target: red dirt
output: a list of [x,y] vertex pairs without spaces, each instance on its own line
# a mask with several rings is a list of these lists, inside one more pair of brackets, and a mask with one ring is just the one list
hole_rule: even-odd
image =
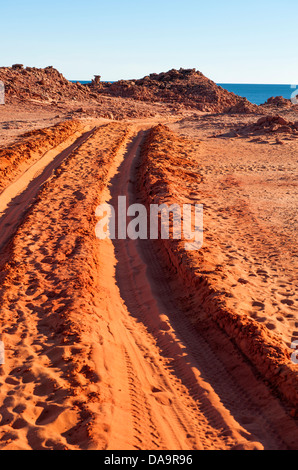
[[[117,83],[115,94],[130,90],[131,98],[105,95],[112,86],[93,83],[89,91],[68,82],[55,69],[26,69],[18,67],[0,69],[0,79],[9,79],[7,105],[0,107],[1,146],[0,243],[0,339],[5,345],[5,364],[0,365],[0,449],[69,450],[92,449],[226,450],[297,449],[297,365],[290,361],[291,343],[297,339],[297,167],[296,107],[285,107],[260,119],[265,107],[253,107],[219,89],[198,72],[182,70],[146,77],[138,83]],[[97,205],[105,201],[116,206],[118,195],[125,195],[130,203],[204,203],[204,245],[199,251],[185,252],[184,240],[98,240],[95,235]],[[228,111],[217,115],[200,111],[203,107]],[[241,129],[242,134],[221,138],[232,130]],[[236,113],[256,109],[256,115]],[[292,132],[275,132],[276,128],[289,128]],[[180,80],[185,82],[179,96]],[[276,134],[283,145],[276,145]],[[266,107],[268,115],[274,108]]]

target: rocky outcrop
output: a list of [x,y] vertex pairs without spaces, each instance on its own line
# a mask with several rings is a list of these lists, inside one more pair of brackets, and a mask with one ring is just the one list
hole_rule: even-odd
[[245,98],[240,97],[222,88],[207,78],[200,72],[195,69],[183,69],[177,70],[173,69],[168,72],[157,74],[151,74],[139,80],[122,80],[112,83],[106,84],[103,93],[143,101],[157,101],[170,103],[174,105],[179,104],[205,112],[224,113],[249,113],[258,112],[258,106],[251,103]]
[[[48,104],[62,104],[79,102],[83,104],[101,104],[103,100],[112,100],[117,101],[116,111],[112,110],[113,115],[119,116],[123,114],[123,101],[130,108],[130,112],[134,112],[136,101],[147,106],[153,103],[163,103],[167,107],[172,107],[173,112],[177,112],[181,109],[193,109],[204,112],[221,113],[260,113],[260,107],[249,102],[246,98],[240,97],[222,88],[204,76],[201,72],[191,69],[170,70],[169,72],[158,74],[151,74],[139,80],[121,80],[117,82],[100,82],[100,75],[96,75],[91,83],[85,85],[68,81],[61,73],[51,66],[42,69],[31,67],[25,67],[21,64],[16,64],[12,67],[0,67],[0,79],[5,85],[7,103],[14,101],[33,101]],[[118,98],[122,98],[121,106],[119,106]]]
[[262,105],[260,106],[273,106],[281,108],[285,107],[288,108],[292,106],[294,106],[293,105],[290,99],[287,99],[281,96],[276,96],[278,97],[271,97]]
[[89,88],[78,83],[73,83],[69,81],[59,72],[54,68],[50,66],[43,69],[28,67],[24,68],[22,64],[16,64],[11,67],[0,67],[0,79],[5,85],[6,99],[15,98],[23,100],[34,100],[46,102],[59,101],[63,99],[74,100],[80,100],[90,98],[90,92]]
[[52,67],[47,67],[43,69],[28,67],[24,68],[23,64],[17,64],[12,67],[0,67],[0,83],[3,82],[5,86],[5,103],[8,105],[14,104],[28,106],[49,106],[52,111],[56,107],[58,114],[64,113],[69,118],[84,117],[88,115],[95,117],[100,117],[117,120],[150,117],[154,116],[161,113],[167,114],[169,111],[166,105],[162,106],[143,102],[136,103],[135,101],[107,96],[103,94],[104,89],[103,82],[100,82],[100,76],[96,74],[91,87],[78,82],[74,83],[66,79],[62,74]]

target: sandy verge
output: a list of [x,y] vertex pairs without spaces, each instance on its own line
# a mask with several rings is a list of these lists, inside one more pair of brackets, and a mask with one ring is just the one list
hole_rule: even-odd
[[[51,160],[51,152],[47,157],[43,158],[46,153],[60,145],[56,151],[63,150],[68,143],[71,144],[72,140],[78,138],[83,127],[79,121],[72,120],[67,122],[62,122],[48,128],[35,131],[28,132],[19,137],[17,141],[7,147],[0,149],[0,174],[1,178],[0,187],[1,192],[14,181],[31,167],[37,171],[43,168],[43,163]],[[68,142],[64,142],[68,139]]]
[[28,168],[25,172],[3,191],[0,195],[0,249],[3,256],[5,247],[16,230],[18,226],[22,223],[26,213],[34,202],[38,194],[42,187],[61,164],[64,161],[91,136],[95,129],[90,130],[86,128],[80,132],[78,131],[68,138],[61,144],[44,154],[38,161]]

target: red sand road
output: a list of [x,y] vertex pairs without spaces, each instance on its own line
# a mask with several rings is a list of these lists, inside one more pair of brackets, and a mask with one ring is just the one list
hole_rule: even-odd
[[[62,165],[64,171],[58,173],[40,193],[32,209],[15,234],[1,294],[1,304],[7,361],[1,368],[0,382],[1,448],[13,449],[292,449],[296,447],[297,426],[280,401],[227,337],[212,322],[205,331],[198,332],[178,301],[179,293],[177,279],[171,275],[164,258],[159,255],[158,245],[149,240],[96,240],[94,234],[96,202],[111,202],[116,205],[118,195],[126,195],[130,203],[136,201],[135,176],[140,156],[140,148],[148,126],[112,123],[97,129]],[[34,191],[40,187],[40,182],[34,181]]]
[[[168,278],[166,270],[162,266],[154,243],[149,240],[135,241],[127,239],[114,241],[116,287],[109,278],[110,269],[103,270],[106,277],[104,283],[110,291],[108,309],[111,313],[109,329],[115,340],[121,344],[122,351],[117,369],[127,368],[130,400],[134,405],[132,409],[132,421],[122,438],[132,432],[134,445],[138,444],[140,448],[206,448],[210,446],[215,448],[260,449],[288,448],[293,440],[297,426],[286,415],[282,407],[261,380],[257,380],[245,360],[220,331],[215,329],[211,338],[198,335],[183,311],[177,307],[175,300],[175,280]],[[119,170],[111,181],[111,202],[116,208],[118,195],[126,196],[130,203],[136,202],[135,185],[135,168],[138,164],[138,153],[143,134],[141,131],[131,145]],[[119,304],[124,311],[120,330],[118,324]],[[221,346],[226,350],[226,356],[218,357],[218,351]],[[112,439],[108,448],[117,448],[117,443]],[[110,242],[105,242],[105,251],[112,250]]]

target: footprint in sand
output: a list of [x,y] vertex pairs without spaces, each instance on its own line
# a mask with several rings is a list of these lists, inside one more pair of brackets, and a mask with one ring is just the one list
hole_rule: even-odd
[[152,392],[154,397],[158,403],[165,406],[169,406],[172,404],[172,400],[170,398],[167,393],[160,389],[155,387],[152,387]]
[[38,404],[38,405],[43,407],[44,409],[43,410],[37,419],[35,424],[38,425],[45,425],[54,422],[57,418],[65,409],[64,407],[53,404],[49,405],[46,405],[42,403]]
[[253,307],[257,307],[261,309],[262,310],[264,310],[265,306],[266,305],[262,302],[257,301],[253,301],[252,304]]
[[294,305],[294,301],[289,299],[282,299],[281,302],[283,304],[290,306]]
[[274,323],[270,322],[269,322],[265,324],[268,329],[270,330],[274,330],[276,329],[276,325]]
[[247,284],[248,282],[248,281],[242,278],[239,278],[237,282],[241,284]]

